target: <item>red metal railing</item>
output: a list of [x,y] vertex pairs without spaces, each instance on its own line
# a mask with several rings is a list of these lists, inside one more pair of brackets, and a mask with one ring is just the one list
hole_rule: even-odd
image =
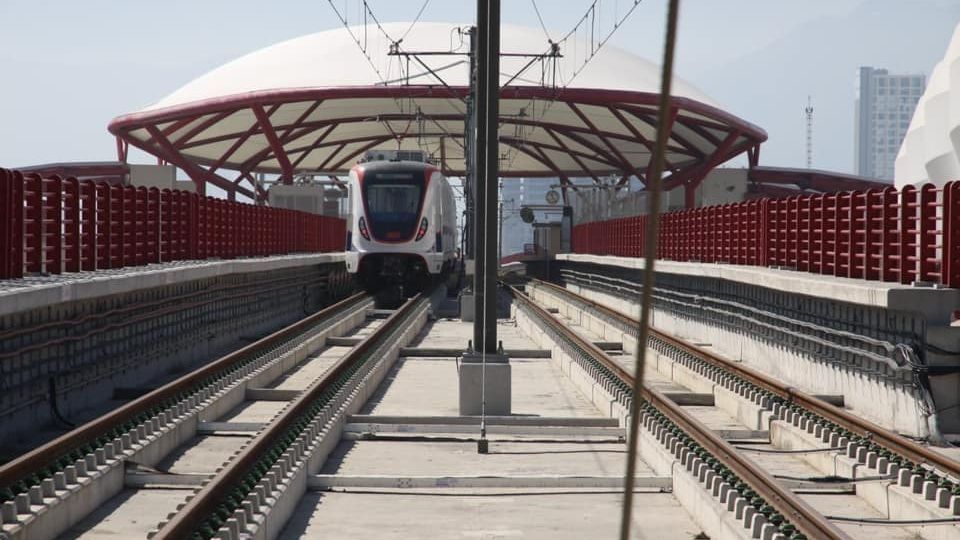
[[[952,182],[939,189],[934,186],[877,189],[776,199],[766,199],[666,213],[661,217],[657,255],[659,259],[680,261],[717,262],[754,266],[780,266],[806,272],[870,280],[906,283],[922,281],[960,288],[960,182]],[[579,253],[633,257],[643,257],[647,216],[635,216],[576,225],[573,232],[573,251]]]
[[135,266],[179,260],[273,255],[300,252],[329,252],[344,250],[345,223],[342,219],[283,209],[232,202],[176,190],[113,185],[54,176],[23,175],[18,171],[0,169],[0,279],[21,277],[26,273],[60,273]]

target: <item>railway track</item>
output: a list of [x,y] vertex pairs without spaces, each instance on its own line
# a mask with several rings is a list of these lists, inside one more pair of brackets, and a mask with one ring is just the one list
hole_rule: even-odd
[[[781,538],[847,538],[838,525],[854,520],[864,525],[928,526],[932,539],[960,536],[957,521],[960,511],[959,464],[952,459],[753,370],[668,335],[653,331],[648,346],[659,356],[670,358],[671,370],[687,372],[687,380],[701,379],[701,393],[714,386],[719,397],[733,397],[745,404],[732,406],[745,416],[762,419],[761,424],[778,420],[779,444],[789,444],[788,449],[746,440],[744,444],[730,444],[664,393],[648,382],[644,396],[642,425],[743,522],[757,534],[779,534]],[[625,361],[609,355],[518,290],[512,294],[546,332],[619,403],[621,414],[628,412],[633,381],[631,357]],[[859,492],[858,481],[895,484],[899,504],[925,506],[923,519],[847,520],[842,516],[825,517],[796,493]],[[607,325],[616,335],[636,340],[639,321],[553,284],[533,280],[533,289],[570,304],[581,313],[582,326]],[[833,466],[834,474],[802,479],[786,475],[802,456],[814,465]],[[875,498],[866,487],[864,498],[877,505]],[[845,471],[855,478],[839,477]]]
[[361,406],[379,381],[367,385],[367,378],[373,369],[383,368],[382,360],[390,347],[398,351],[401,334],[409,330],[409,324],[415,317],[424,315],[430,296],[423,293],[406,302],[317,378],[293,400],[243,448],[163,523],[151,537],[155,539],[208,538],[238,538],[258,529],[277,530],[286,522],[290,511],[306,490],[306,477],[313,464],[320,463],[339,440],[345,416]]
[[[0,538],[49,538],[60,534],[124,489],[130,469],[138,467],[148,470],[211,426],[211,421],[221,417],[258,393],[270,394],[264,387],[298,367],[302,361],[324,344],[328,337],[342,334],[356,324],[372,306],[372,299],[366,294],[357,294],[299,321],[150,392],[3,465],[0,470]],[[284,396],[273,396],[268,399],[293,398],[301,392],[286,392]]]

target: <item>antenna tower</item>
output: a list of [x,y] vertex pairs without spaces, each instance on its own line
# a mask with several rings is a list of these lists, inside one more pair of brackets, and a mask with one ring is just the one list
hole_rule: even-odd
[[806,167],[811,170],[812,166],[812,160],[813,150],[812,146],[813,130],[813,117],[814,109],[811,102],[811,98],[808,94],[808,103],[804,110],[806,117]]

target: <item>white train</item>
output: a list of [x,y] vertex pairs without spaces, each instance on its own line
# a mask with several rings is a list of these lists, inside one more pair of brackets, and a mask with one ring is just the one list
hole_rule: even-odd
[[457,266],[457,249],[456,209],[453,191],[447,180],[436,167],[428,163],[412,161],[369,161],[357,165],[351,170],[349,180],[349,203],[350,221],[348,225],[346,263],[347,271],[355,276],[365,290],[378,291],[390,287],[400,287],[405,297],[421,291],[431,282],[450,274]]

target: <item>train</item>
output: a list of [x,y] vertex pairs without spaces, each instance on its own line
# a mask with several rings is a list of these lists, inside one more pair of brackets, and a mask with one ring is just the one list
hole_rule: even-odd
[[352,168],[349,175],[348,193],[349,219],[347,229],[346,268],[361,288],[374,293],[390,291],[404,298],[425,290],[432,283],[450,279],[458,271],[457,222],[455,196],[449,182],[437,167],[427,162],[402,160],[394,158],[361,162]]

